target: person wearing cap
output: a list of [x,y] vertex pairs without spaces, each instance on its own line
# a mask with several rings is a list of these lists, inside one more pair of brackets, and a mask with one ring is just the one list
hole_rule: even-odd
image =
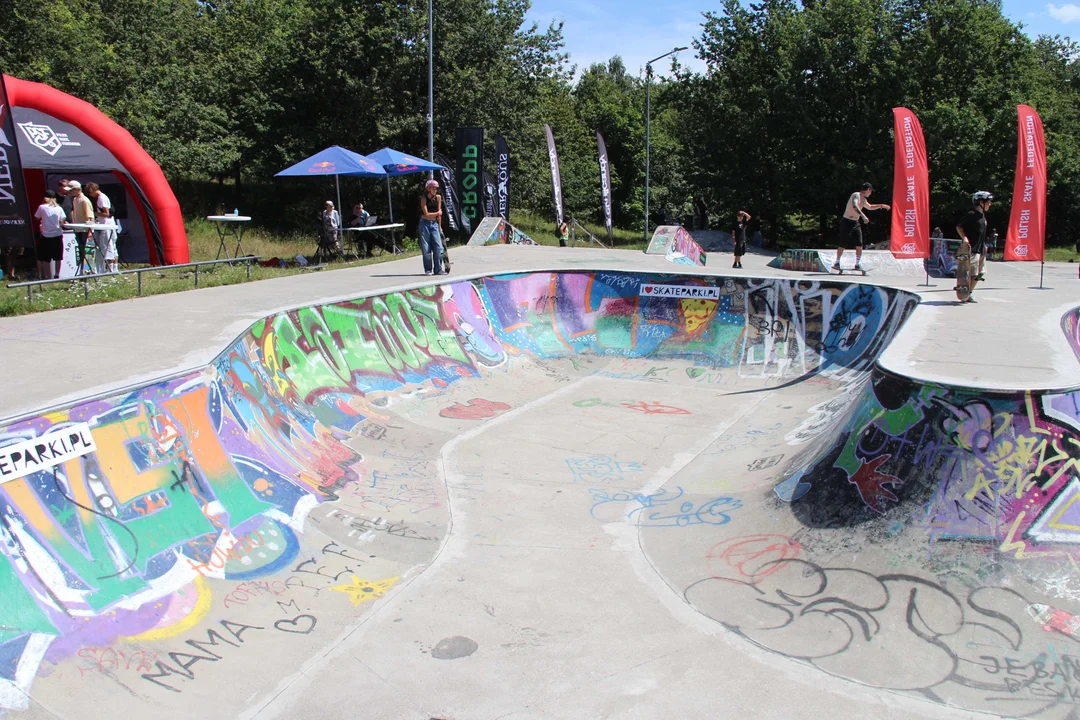
[[[420,205],[421,217],[419,224],[420,244],[423,260],[425,275],[444,274],[442,263],[441,226],[443,214],[443,198],[438,194],[439,184],[436,180],[430,179],[425,184],[425,192],[420,198]],[[449,273],[449,269],[444,272]]]
[[[83,192],[79,181],[72,180],[68,182],[68,191],[72,198],[72,206],[71,223],[94,223],[94,209],[92,204]],[[74,232],[78,249],[76,274],[82,274],[85,260],[88,231],[82,230]]]
[[865,214],[865,210],[891,209],[888,204],[870,204],[868,200],[873,191],[872,185],[867,182],[850,195],[840,222],[839,242],[837,248],[836,260],[833,266],[833,270],[840,270],[840,260],[845,249],[854,249],[856,254],[856,261],[854,269],[861,271],[861,258],[864,243],[861,224],[870,222]]
[[[35,247],[37,258],[38,280],[48,280],[58,277],[63,258],[63,234],[62,225],[65,220],[64,210],[57,204],[57,194],[51,190],[46,190],[42,204],[35,210],[34,217],[39,220],[39,231],[36,238]],[[53,262],[56,262],[56,272],[53,271]]]

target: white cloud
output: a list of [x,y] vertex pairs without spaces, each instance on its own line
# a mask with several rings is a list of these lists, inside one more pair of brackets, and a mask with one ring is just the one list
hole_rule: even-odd
[[1054,4],[1048,4],[1047,9],[1049,13],[1055,20],[1065,23],[1080,21],[1080,5],[1073,3],[1068,3],[1059,7]]

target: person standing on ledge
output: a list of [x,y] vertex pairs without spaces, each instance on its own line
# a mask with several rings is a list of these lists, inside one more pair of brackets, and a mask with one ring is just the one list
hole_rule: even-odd
[[443,201],[442,196],[438,194],[439,184],[437,180],[431,179],[425,183],[425,193],[420,198],[421,219],[419,225],[420,244],[423,260],[425,275],[440,274],[444,273],[442,265],[441,224],[443,213]]
[[741,210],[737,212],[736,224],[732,231],[732,236],[734,244],[734,261],[733,268],[742,268],[741,260],[746,251],[747,235],[747,224],[751,218],[750,214]]
[[833,266],[833,270],[840,270],[840,260],[845,249],[855,249],[856,263],[854,269],[861,271],[861,257],[864,243],[861,225],[870,222],[865,214],[865,210],[891,209],[888,204],[872,204],[867,201],[874,190],[870,183],[864,183],[859,190],[851,194],[848,200],[840,222],[839,244],[837,248],[836,261]]

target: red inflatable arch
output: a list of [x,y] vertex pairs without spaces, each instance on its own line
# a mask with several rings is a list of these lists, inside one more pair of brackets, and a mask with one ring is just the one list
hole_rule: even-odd
[[158,164],[140,145],[131,134],[92,105],[45,84],[21,80],[4,74],[3,79],[11,107],[39,111],[76,127],[115,156],[137,188],[144,197],[157,233],[147,232],[150,262],[154,264],[177,264],[189,262],[188,241],[179,204]]

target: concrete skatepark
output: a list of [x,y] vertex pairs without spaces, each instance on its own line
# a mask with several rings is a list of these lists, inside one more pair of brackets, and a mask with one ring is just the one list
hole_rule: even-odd
[[1073,265],[1049,265],[1040,291],[1037,265],[991,263],[976,306],[958,306],[948,278],[839,276],[768,268],[769,256],[749,254],[735,271],[727,254],[711,252],[703,269],[633,252],[505,246],[455,248],[453,274],[433,286],[416,259],[0,320],[2,443],[24,441],[85,421],[93,431],[96,451],[0,485],[4,601],[0,654],[0,701],[10,717],[417,718],[835,717],[860,718],[1079,717],[1080,568],[1075,565],[1080,534],[1080,337]]

